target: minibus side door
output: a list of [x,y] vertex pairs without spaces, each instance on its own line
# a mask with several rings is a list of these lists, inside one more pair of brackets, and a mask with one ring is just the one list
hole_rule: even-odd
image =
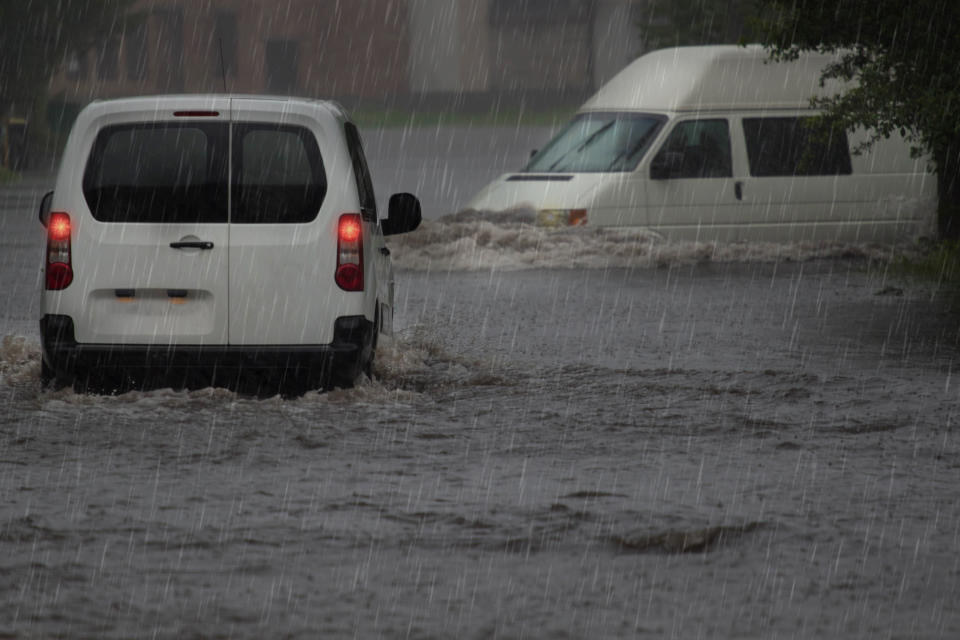
[[726,118],[694,118],[677,121],[651,160],[649,168],[648,219],[651,228],[669,238],[692,240],[703,239],[707,240],[722,239],[739,220],[741,205],[734,179],[729,124]]
[[744,215],[759,230],[753,236],[759,239],[832,240],[843,233],[843,226],[856,222],[857,182],[851,179],[852,169],[850,152],[846,134],[843,130],[816,130],[811,113],[791,115],[775,114],[746,116],[741,119],[749,175],[744,178],[742,190]]

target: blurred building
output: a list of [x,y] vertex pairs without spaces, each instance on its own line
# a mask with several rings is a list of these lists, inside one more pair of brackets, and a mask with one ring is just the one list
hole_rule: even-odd
[[350,104],[415,105],[427,101],[485,105],[507,101],[581,100],[641,52],[638,12],[647,0],[138,0],[116,32],[90,50],[71,52],[51,84],[51,95],[63,102],[82,104],[94,98],[169,92],[230,92],[288,94],[339,99]]

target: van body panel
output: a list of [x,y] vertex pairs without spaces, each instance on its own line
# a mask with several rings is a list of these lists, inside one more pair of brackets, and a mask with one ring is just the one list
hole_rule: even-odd
[[[332,340],[334,321],[338,315],[356,315],[362,311],[361,295],[341,291],[334,282],[337,223],[339,213],[358,210],[356,201],[345,200],[342,189],[328,189],[314,218],[303,222],[265,222],[249,223],[232,221],[229,227],[229,345],[327,344]],[[243,162],[245,138],[238,133],[241,127],[260,123],[285,127],[281,134],[297,143],[295,132],[305,130],[316,139],[326,176],[352,175],[343,140],[342,118],[332,118],[321,104],[289,104],[250,98],[233,99],[233,155],[236,165]],[[268,209],[273,206],[270,192],[256,197],[254,205]],[[271,144],[268,135],[250,139],[250,145]],[[243,179],[243,167],[234,169],[234,180]],[[255,134],[270,133],[269,129],[254,129]],[[231,197],[238,198],[236,186]]]
[[700,232],[712,228],[736,224],[741,210],[741,204],[735,199],[734,178],[705,178],[698,179],[651,180],[648,189],[648,208],[647,225],[670,237],[673,231],[683,231],[685,239],[700,240]]
[[[227,234],[225,225],[170,225],[98,224],[85,220],[77,225],[73,256],[77,288],[58,293],[60,297],[75,297],[64,307],[82,310],[75,318],[76,338],[81,342],[125,344],[139,343],[150,344],[217,344],[225,342],[227,337]],[[193,238],[214,244],[211,250],[178,250],[169,247],[171,243]]]
[[594,192],[607,182],[608,174],[596,173],[562,174],[557,175],[539,174],[507,173],[496,179],[476,196],[468,207],[479,211],[488,210],[528,209],[541,210],[584,207],[593,202]]
[[376,274],[376,288],[369,287],[365,289],[364,294],[367,299],[358,313],[366,313],[366,310],[373,309],[375,316],[367,318],[374,322],[379,334],[393,335],[393,325],[392,321],[394,306],[395,276],[391,261],[386,259],[390,254],[379,224],[367,221],[364,225],[364,248],[365,272]]
[[597,176],[597,187],[588,201],[583,202],[583,207],[588,211],[587,224],[595,226],[636,226],[641,227],[650,224],[648,216],[647,199],[648,182],[642,173],[635,172],[628,173],[604,174]]
[[670,48],[650,52],[636,59],[602,87],[581,107],[581,111],[604,111],[637,110],[671,112],[702,112],[735,108],[749,110],[810,109],[810,98],[831,96],[843,89],[845,84],[832,80],[821,86],[819,74],[825,66],[838,60],[838,56],[814,53],[804,54],[797,61],[773,63],[762,46],[710,45]]
[[[313,383],[348,385],[371,366],[377,334],[392,331],[393,273],[380,225],[372,184],[355,127],[337,104],[282,96],[146,96],[92,103],[80,113],[68,139],[53,192],[44,198],[39,216],[49,238],[43,267],[52,271],[41,294],[42,382],[73,383],[76,389],[124,389],[131,375],[174,374],[174,384],[210,383],[269,391],[260,374],[277,375],[280,385],[293,390]],[[414,230],[420,218],[391,213],[391,234]],[[362,220],[361,242],[340,219]],[[407,193],[405,202],[419,214],[419,202]]]
[[[850,155],[851,173],[846,175],[753,176],[745,162],[740,177],[745,219],[759,225],[761,234],[778,225],[787,230],[790,238],[799,241],[828,241],[889,242],[913,235],[933,233],[937,198],[935,177],[928,171],[928,159],[911,157],[908,143],[895,133],[891,138],[879,141],[866,153]],[[866,137],[861,130],[849,136],[848,145],[855,150]],[[736,119],[741,127],[744,119],[770,116],[768,112],[743,114]],[[785,112],[789,116],[808,117],[808,112]]]
[[[160,221],[108,222],[97,220],[84,193],[83,180],[95,141],[104,130],[159,119],[189,130],[198,119],[173,117],[177,111],[201,111],[219,114],[202,117],[203,124],[229,121],[229,102],[227,98],[203,97],[163,101],[129,100],[109,108],[98,102],[82,112],[65,148],[64,157],[81,159],[83,170],[67,165],[58,174],[51,209],[69,213],[73,227],[72,260],[76,274],[73,285],[62,291],[45,291],[45,307],[56,313],[58,309],[81,310],[74,314],[76,338],[79,342],[121,344],[219,344],[227,341],[227,292],[228,236],[225,224],[182,221],[172,223]],[[171,243],[190,240],[213,243],[210,250],[170,248]],[[113,167],[103,179],[121,178],[142,168]],[[131,215],[135,217],[137,204],[130,204]],[[170,295],[187,291],[187,296]]]
[[700,230],[735,224],[741,214],[741,203],[735,183],[735,167],[738,163],[733,146],[729,119],[721,114],[683,115],[670,122],[651,156],[645,159],[643,176],[650,178],[647,190],[648,223],[652,228],[686,230],[687,234],[698,240]]
[[[350,162],[353,166],[352,177],[356,184],[356,199],[350,190],[350,199],[344,202],[343,212],[361,212],[364,272],[375,276],[376,287],[367,286],[362,293],[362,311],[374,326],[377,334],[393,335],[392,317],[394,305],[395,278],[392,263],[388,258],[390,254],[383,233],[372,179],[366,157],[361,134],[354,124],[350,123],[342,128],[346,133],[346,156],[338,155],[336,163]],[[355,295],[351,300],[356,301]]]
[[[535,210],[585,208],[587,225],[645,227],[667,240],[722,241],[779,241],[892,242],[936,233],[937,182],[928,156],[913,157],[909,144],[896,133],[858,154],[867,132],[830,133],[825,141],[814,139],[808,130],[818,112],[810,107],[811,98],[834,95],[848,86],[834,80],[820,86],[821,69],[837,59],[834,55],[806,54],[792,62],[771,62],[761,46],[707,46],[674,48],[650,52],[630,64],[583,105],[571,125],[585,117],[645,115],[667,119],[632,171],[597,173],[564,172],[564,187],[520,188],[500,177],[482,190],[466,206],[475,210],[499,210],[526,206]],[[657,160],[669,155],[673,132],[688,122],[726,121],[729,134],[729,168],[685,175],[679,164]],[[812,149],[813,168],[801,166],[799,149]],[[512,175],[548,180],[552,174],[525,174],[526,169]],[[543,148],[550,149],[569,127]],[[681,165],[696,155],[684,153]],[[528,166],[541,166],[536,155]]]

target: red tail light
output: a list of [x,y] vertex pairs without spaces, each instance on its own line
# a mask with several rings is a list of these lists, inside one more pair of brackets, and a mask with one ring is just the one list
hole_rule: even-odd
[[338,223],[338,239],[337,266],[335,274],[335,281],[341,288],[347,291],[362,291],[364,287],[363,248],[363,227],[361,215],[354,213],[341,214]]
[[71,241],[72,227],[70,217],[66,212],[52,212],[49,216],[47,227],[47,236],[46,285],[47,290],[63,290],[72,283],[73,273],[71,261]]

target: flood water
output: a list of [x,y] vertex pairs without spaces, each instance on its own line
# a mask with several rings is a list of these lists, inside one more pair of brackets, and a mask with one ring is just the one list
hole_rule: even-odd
[[883,265],[884,247],[666,246],[586,229],[556,234],[503,219],[429,220],[423,230],[391,245],[397,266],[396,337],[379,348],[374,378],[351,390],[254,400],[222,390],[136,392],[114,397],[39,391],[38,296],[42,236],[34,211],[42,178],[0,192],[0,637],[399,638],[952,638],[960,635],[960,302],[949,290],[897,280]]

